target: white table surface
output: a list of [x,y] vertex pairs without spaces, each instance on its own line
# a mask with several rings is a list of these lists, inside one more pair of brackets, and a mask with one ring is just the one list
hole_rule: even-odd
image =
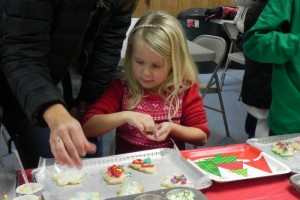
[[230,20],[216,19],[212,19],[209,21],[217,24],[221,24],[222,25],[224,23],[228,23],[233,24],[236,22],[234,20]]
[[[188,40],[187,41],[188,48],[193,60],[196,62],[211,61],[213,61],[215,57],[215,52],[203,47],[196,44]],[[121,58],[119,62],[118,66],[123,66],[127,43],[127,38],[126,38],[123,43],[123,47],[121,53]],[[127,35],[127,37],[130,30],[131,32],[131,30],[135,24],[137,22],[138,18],[132,18],[132,22],[131,25],[128,30]]]

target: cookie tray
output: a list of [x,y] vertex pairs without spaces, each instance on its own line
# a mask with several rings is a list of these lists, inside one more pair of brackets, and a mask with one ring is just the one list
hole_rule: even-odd
[[268,154],[279,161],[290,167],[292,172],[296,173],[300,173],[300,152],[298,151],[294,156],[290,157],[283,157],[275,153],[271,150],[271,144],[274,142],[283,141],[287,142],[300,141],[300,133],[294,133],[296,134],[291,134],[276,136],[272,136],[264,138],[252,138],[247,140],[246,142],[251,145],[254,146],[264,152]]
[[267,154],[256,148],[250,145],[246,144],[234,144],[230,145],[210,148],[189,150],[181,152],[183,157],[187,159],[192,164],[201,172],[209,174],[210,178],[217,182],[223,183],[233,181],[239,181],[256,178],[272,176],[289,173],[291,171],[290,168]]
[[[175,149],[162,148],[160,149],[150,150],[112,156],[83,160],[84,166],[80,171],[85,174],[85,176],[82,183],[78,185],[69,185],[61,187],[57,186],[56,182],[52,181],[51,179],[54,174],[64,169],[60,166],[55,164],[44,166],[33,170],[32,175],[33,180],[43,185],[45,189],[43,193],[43,198],[46,200],[65,200],[70,198],[77,192],[99,192],[102,199],[113,198],[117,198],[117,190],[121,185],[107,185],[101,175],[106,171],[108,167],[114,164],[121,165],[128,168],[129,163],[138,158],[151,158],[157,169],[156,173],[152,174],[147,174],[134,170],[130,168],[131,174],[126,181],[138,181],[144,188],[144,192],[154,191],[164,189],[161,185],[162,180],[167,176],[171,176],[184,174],[189,182],[183,186],[199,189],[209,188],[212,183],[208,175],[205,175],[198,170],[182,157],[179,151]],[[45,162],[49,163],[46,158]]]
[[[145,199],[162,200],[167,200],[171,199],[172,200],[171,196],[177,196],[176,200],[183,200],[187,199],[187,200],[191,199],[196,200],[208,200],[204,194],[200,191],[194,188],[186,187],[176,187],[172,188],[164,189],[148,192],[146,192],[142,194],[138,194],[125,196],[116,198],[112,198],[108,200],[141,200]],[[190,198],[189,199],[188,195],[183,199],[180,194],[184,193],[185,192],[189,192],[189,194],[193,194],[195,196]]]

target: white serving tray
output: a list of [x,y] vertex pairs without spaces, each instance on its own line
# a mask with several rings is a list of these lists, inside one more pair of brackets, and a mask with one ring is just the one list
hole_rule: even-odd
[[188,161],[200,171],[203,173],[208,174],[211,179],[217,182],[228,182],[242,180],[251,179],[255,178],[272,176],[276,175],[285,174],[291,172],[291,169],[287,166],[272,157],[267,154],[263,152],[261,152],[259,156],[256,158],[252,160],[253,161],[257,160],[264,159],[268,165],[271,171],[272,172],[267,172],[265,171],[247,164],[247,163],[251,161],[251,160],[243,159],[239,159],[236,161],[241,162],[242,162],[243,168],[247,170],[247,176],[244,176],[234,173],[230,170],[222,167],[218,167],[219,173],[220,171],[221,176],[218,176],[207,172],[195,164],[195,162],[202,161],[206,159],[209,159],[211,157],[204,158],[197,160],[192,160],[194,161],[188,160]]

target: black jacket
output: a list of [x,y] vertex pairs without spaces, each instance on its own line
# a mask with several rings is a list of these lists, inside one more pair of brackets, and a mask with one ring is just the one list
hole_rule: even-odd
[[[254,106],[258,108],[265,109],[269,109],[270,107],[272,96],[271,86],[272,72],[272,64],[264,63],[259,63],[254,61],[250,59],[245,55],[245,61],[246,61],[242,87],[242,101],[246,104],[250,106]],[[254,5],[248,9],[245,20],[244,25],[244,32],[248,31],[256,22],[258,18],[266,3],[261,3]]]
[[42,124],[41,114],[46,107],[57,102],[65,104],[64,100],[56,85],[59,81],[63,80],[66,73],[72,61],[79,61],[83,78],[80,94],[80,99],[92,102],[100,95],[112,78],[120,58],[120,53],[126,33],[131,21],[131,16],[137,2],[133,0],[36,0],[1,0],[4,10],[1,24],[2,34],[0,46],[1,62],[0,67],[1,79],[6,78],[4,83],[2,79],[2,88],[8,83],[9,89],[4,87],[4,91],[12,92],[23,111],[31,121],[37,124]]

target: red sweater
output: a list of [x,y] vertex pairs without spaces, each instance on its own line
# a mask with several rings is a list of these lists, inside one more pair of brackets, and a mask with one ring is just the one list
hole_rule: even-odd
[[[207,122],[206,113],[203,107],[203,102],[199,92],[198,85],[194,84],[187,90],[179,95],[180,101],[180,106],[178,111],[174,117],[172,117],[172,122],[175,123],[190,127],[195,127],[204,131],[209,138],[210,133]],[[117,79],[113,81],[100,98],[92,105],[90,107],[83,119],[83,124],[90,118],[95,115],[113,113],[127,110],[125,107],[128,97],[128,91],[122,80]],[[134,127],[128,124],[124,124],[116,129],[116,153],[124,153],[143,150],[168,147],[169,148],[173,147],[173,143],[169,136],[165,141],[159,142],[149,140]],[[152,116],[154,120],[157,124],[168,121],[168,107],[160,96],[155,94],[150,94],[145,91],[144,96],[138,106],[133,111],[142,113],[146,113]],[[184,141],[180,141],[175,138],[172,138],[180,149],[185,149]]]

